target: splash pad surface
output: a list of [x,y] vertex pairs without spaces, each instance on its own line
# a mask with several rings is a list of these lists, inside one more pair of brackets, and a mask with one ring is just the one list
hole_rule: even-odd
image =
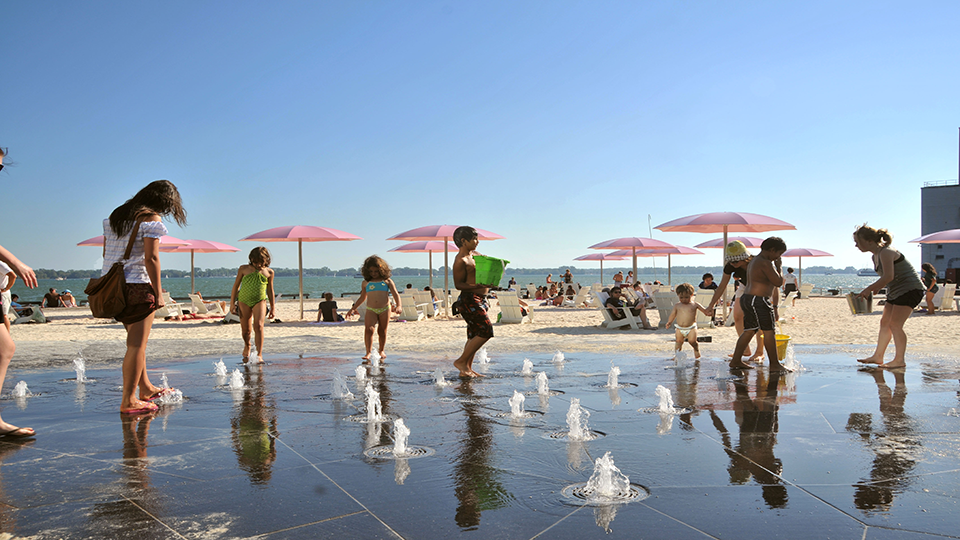
[[[489,376],[469,382],[450,377],[448,387],[422,383],[439,366],[450,376],[449,360],[392,356],[388,364],[366,374],[381,397],[383,415],[403,418],[411,433],[407,444],[435,451],[417,459],[380,459],[363,453],[393,444],[389,422],[355,423],[346,418],[364,413],[363,388],[352,375],[360,359],[328,356],[266,357],[267,365],[238,365],[239,357],[224,359],[229,370],[240,368],[247,382],[237,390],[213,374],[212,357],[149,364],[154,384],[163,372],[186,399],[148,416],[119,416],[120,368],[86,370],[93,383],[70,382],[74,368],[8,373],[7,392],[19,380],[27,381],[32,397],[0,399],[5,420],[38,430],[35,440],[0,439],[0,532],[40,538],[137,537],[229,538],[262,535],[266,538],[451,538],[466,532],[477,538],[700,538],[875,538],[960,537],[960,420],[958,416],[958,359],[908,357],[909,368],[900,374],[858,369],[853,355],[829,348],[797,346],[796,356],[807,369],[797,374],[770,378],[763,367],[735,378],[718,358],[704,358],[678,370],[663,358],[567,353],[563,362],[553,362],[554,350],[501,355],[477,369]],[[631,484],[649,490],[650,497],[636,502],[578,505],[562,494],[565,487],[587,481],[603,453],[610,452]],[[566,430],[566,413],[573,396],[590,412],[589,428],[605,436],[574,442],[548,436]],[[535,392],[538,371],[546,372],[557,395],[526,397],[524,408],[540,414],[527,418],[502,417],[514,392]],[[675,405],[688,411],[673,415],[637,412],[657,406],[656,385],[670,388]],[[357,399],[319,398],[328,391],[337,368]],[[618,381],[636,386],[603,389],[613,359],[621,370]],[[525,357],[534,363],[532,376],[519,373]]]

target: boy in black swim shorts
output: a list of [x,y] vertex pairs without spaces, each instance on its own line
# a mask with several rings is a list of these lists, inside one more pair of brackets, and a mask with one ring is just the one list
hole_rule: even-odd
[[473,256],[479,241],[477,230],[471,227],[463,226],[455,230],[453,238],[459,251],[453,264],[454,285],[461,293],[457,306],[461,315],[467,324],[467,340],[462,354],[453,364],[459,371],[459,377],[482,377],[479,373],[473,371],[472,366],[475,354],[493,335],[493,328],[487,312],[486,296],[488,292],[488,286],[476,283],[476,268]]
[[779,361],[776,345],[775,323],[777,319],[776,309],[779,298],[779,288],[783,283],[781,255],[786,251],[786,245],[780,237],[770,237],[763,241],[760,254],[751,261],[747,268],[747,291],[740,299],[740,306],[744,314],[744,330],[739,338],[729,366],[733,369],[749,369],[753,367],[742,362],[742,354],[758,330],[762,331],[764,348],[770,361],[770,372],[786,371]]

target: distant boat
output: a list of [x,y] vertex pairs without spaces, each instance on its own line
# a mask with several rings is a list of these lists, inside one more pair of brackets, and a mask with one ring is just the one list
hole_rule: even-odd
[[357,273],[353,276],[354,278],[363,279],[363,274],[361,273]]
[[860,276],[877,276],[879,275],[874,269],[870,268],[865,268],[858,270],[857,275]]

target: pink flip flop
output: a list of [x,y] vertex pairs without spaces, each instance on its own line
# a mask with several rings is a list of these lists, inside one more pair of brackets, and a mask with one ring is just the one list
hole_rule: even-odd
[[121,414],[145,414],[155,412],[159,410],[158,406],[151,404],[151,407],[146,407],[135,409],[130,409],[125,411],[121,410]]

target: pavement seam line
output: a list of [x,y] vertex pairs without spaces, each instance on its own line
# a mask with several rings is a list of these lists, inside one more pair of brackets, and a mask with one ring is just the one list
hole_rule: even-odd
[[302,459],[326,478],[345,494],[349,497],[397,537],[403,539],[404,537],[391,527],[382,519],[339,484],[318,467],[312,463],[304,456],[288,445],[283,441],[277,435],[267,432],[269,436],[278,441],[296,455]]
[[122,497],[128,502],[146,514],[155,521],[159,523],[181,539],[187,540],[185,537],[164,522],[147,510],[141,506],[125,495]]

